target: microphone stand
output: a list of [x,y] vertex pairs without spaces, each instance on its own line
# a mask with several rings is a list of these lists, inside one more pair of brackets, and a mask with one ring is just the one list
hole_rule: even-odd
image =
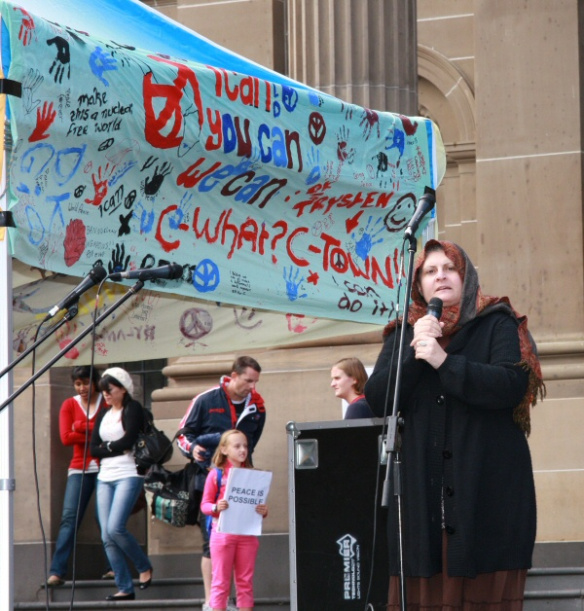
[[393,476],[394,494],[397,509],[398,527],[398,558],[400,593],[400,610],[405,611],[407,607],[406,586],[403,551],[402,494],[401,461],[399,449],[399,432],[403,427],[403,420],[398,414],[398,410],[401,386],[403,351],[409,308],[409,302],[413,280],[414,258],[417,247],[416,236],[407,234],[404,239],[408,239],[409,243],[408,250],[410,257],[406,282],[405,301],[400,336],[394,393],[392,415],[387,417],[386,451],[388,455],[385,478],[382,493],[382,507],[389,507],[390,485]]
[[24,359],[41,344],[59,329],[62,325],[71,320],[78,314],[78,304],[76,301],[68,310],[58,323],[49,328],[45,335],[38,339],[15,359],[4,369],[0,373],[0,378],[10,371]]
[[143,280],[138,280],[134,286],[130,288],[128,292],[119,300],[108,308],[76,337],[37,372],[32,376],[16,391],[5,401],[0,406],[0,412],[15,399],[65,354],[82,339],[91,332],[99,324],[128,299],[142,289],[144,285]]

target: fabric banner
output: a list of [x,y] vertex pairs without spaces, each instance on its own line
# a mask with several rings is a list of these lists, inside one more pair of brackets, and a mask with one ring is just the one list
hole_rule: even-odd
[[[169,295],[146,287],[124,303],[95,330],[95,345],[91,332],[73,346],[73,341],[92,324],[94,314],[100,315],[123,297],[129,288],[120,284],[107,283],[100,293],[97,310],[95,306],[96,286],[81,296],[77,316],[64,324],[38,347],[35,353],[37,369],[70,346],[56,365],[61,366],[88,364],[93,359],[96,364],[187,356],[242,353],[249,350],[298,345],[310,341],[326,340],[342,335],[358,337],[373,332],[381,339],[382,326],[346,321],[342,322],[291,313],[286,314],[242,306],[213,303],[183,296]],[[39,325],[49,310],[74,288],[77,280],[63,276],[41,278],[37,270],[38,280],[21,284],[13,289],[13,347],[15,355],[20,355],[33,344]],[[51,329],[44,326],[41,336]],[[29,364],[31,355],[21,363]]]
[[445,158],[439,132],[429,119],[408,117],[359,107],[314,91],[168,55],[97,37],[41,18],[7,1],[0,8],[11,39],[8,78],[22,84],[22,97],[8,96],[14,145],[9,168],[9,204],[16,226],[8,231],[12,256],[32,266],[82,278],[98,263],[110,273],[177,263],[184,269],[180,281],[156,280],[155,290],[210,302],[382,325],[395,307],[403,232],[425,187],[437,188],[445,170]]

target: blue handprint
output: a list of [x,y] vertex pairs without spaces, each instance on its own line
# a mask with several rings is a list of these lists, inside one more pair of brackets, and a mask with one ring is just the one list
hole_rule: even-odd
[[109,82],[102,76],[105,71],[117,70],[117,60],[110,54],[103,51],[100,47],[96,47],[95,51],[91,54],[89,62],[91,70],[94,74],[106,87],[109,86]]
[[[403,155],[405,147],[405,133],[401,130],[397,128],[394,128],[392,140],[390,145],[384,148],[388,151],[394,148],[397,148],[401,157]],[[386,142],[390,142],[390,137],[389,134],[386,138]]]
[[320,151],[314,147],[310,147],[312,148],[308,152],[307,157],[308,165],[313,166],[305,182],[309,187],[319,181],[321,177],[320,158]]
[[286,282],[286,292],[289,300],[294,301],[300,298],[304,298],[308,296],[306,293],[299,295],[300,285],[304,281],[304,277],[298,279],[300,275],[300,269],[296,268],[295,274],[294,269],[291,265],[288,275],[288,278],[286,278],[286,267],[283,268],[283,276]]
[[173,229],[178,229],[185,219],[190,207],[189,203],[193,196],[192,194],[187,194],[185,193],[182,197],[181,201],[178,208],[171,213],[168,217],[169,226]]
[[154,223],[155,216],[153,210],[147,210],[140,201],[139,201],[133,211],[133,218],[139,220],[140,226],[140,234],[147,234],[151,233]]
[[[383,242],[383,238],[376,239],[384,230],[383,222],[381,218],[377,219],[371,228],[372,216],[370,216],[361,236],[355,243],[355,253],[364,261],[366,260],[373,247],[377,244]],[[354,239],[356,234],[351,234]]]

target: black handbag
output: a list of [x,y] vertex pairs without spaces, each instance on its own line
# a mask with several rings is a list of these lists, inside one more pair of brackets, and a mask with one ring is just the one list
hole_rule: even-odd
[[178,471],[172,472],[160,465],[155,464],[147,471],[144,481],[144,487],[147,492],[152,493],[151,508],[153,517],[173,526],[178,527],[197,524],[202,496],[202,492],[197,485],[206,478],[206,472],[196,463],[191,461]]
[[138,468],[145,471],[155,464],[161,465],[169,461],[173,453],[173,443],[176,436],[172,440],[162,431],[156,428],[153,422],[152,416],[148,410],[144,410],[144,424],[133,447],[135,461]]

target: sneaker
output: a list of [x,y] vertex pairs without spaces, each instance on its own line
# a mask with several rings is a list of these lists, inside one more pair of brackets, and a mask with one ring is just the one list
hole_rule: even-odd
[[[212,611],[212,607],[211,607],[207,604],[203,604],[202,609],[202,611]],[[236,607],[229,605],[226,607],[226,611],[238,611],[238,609]]]

